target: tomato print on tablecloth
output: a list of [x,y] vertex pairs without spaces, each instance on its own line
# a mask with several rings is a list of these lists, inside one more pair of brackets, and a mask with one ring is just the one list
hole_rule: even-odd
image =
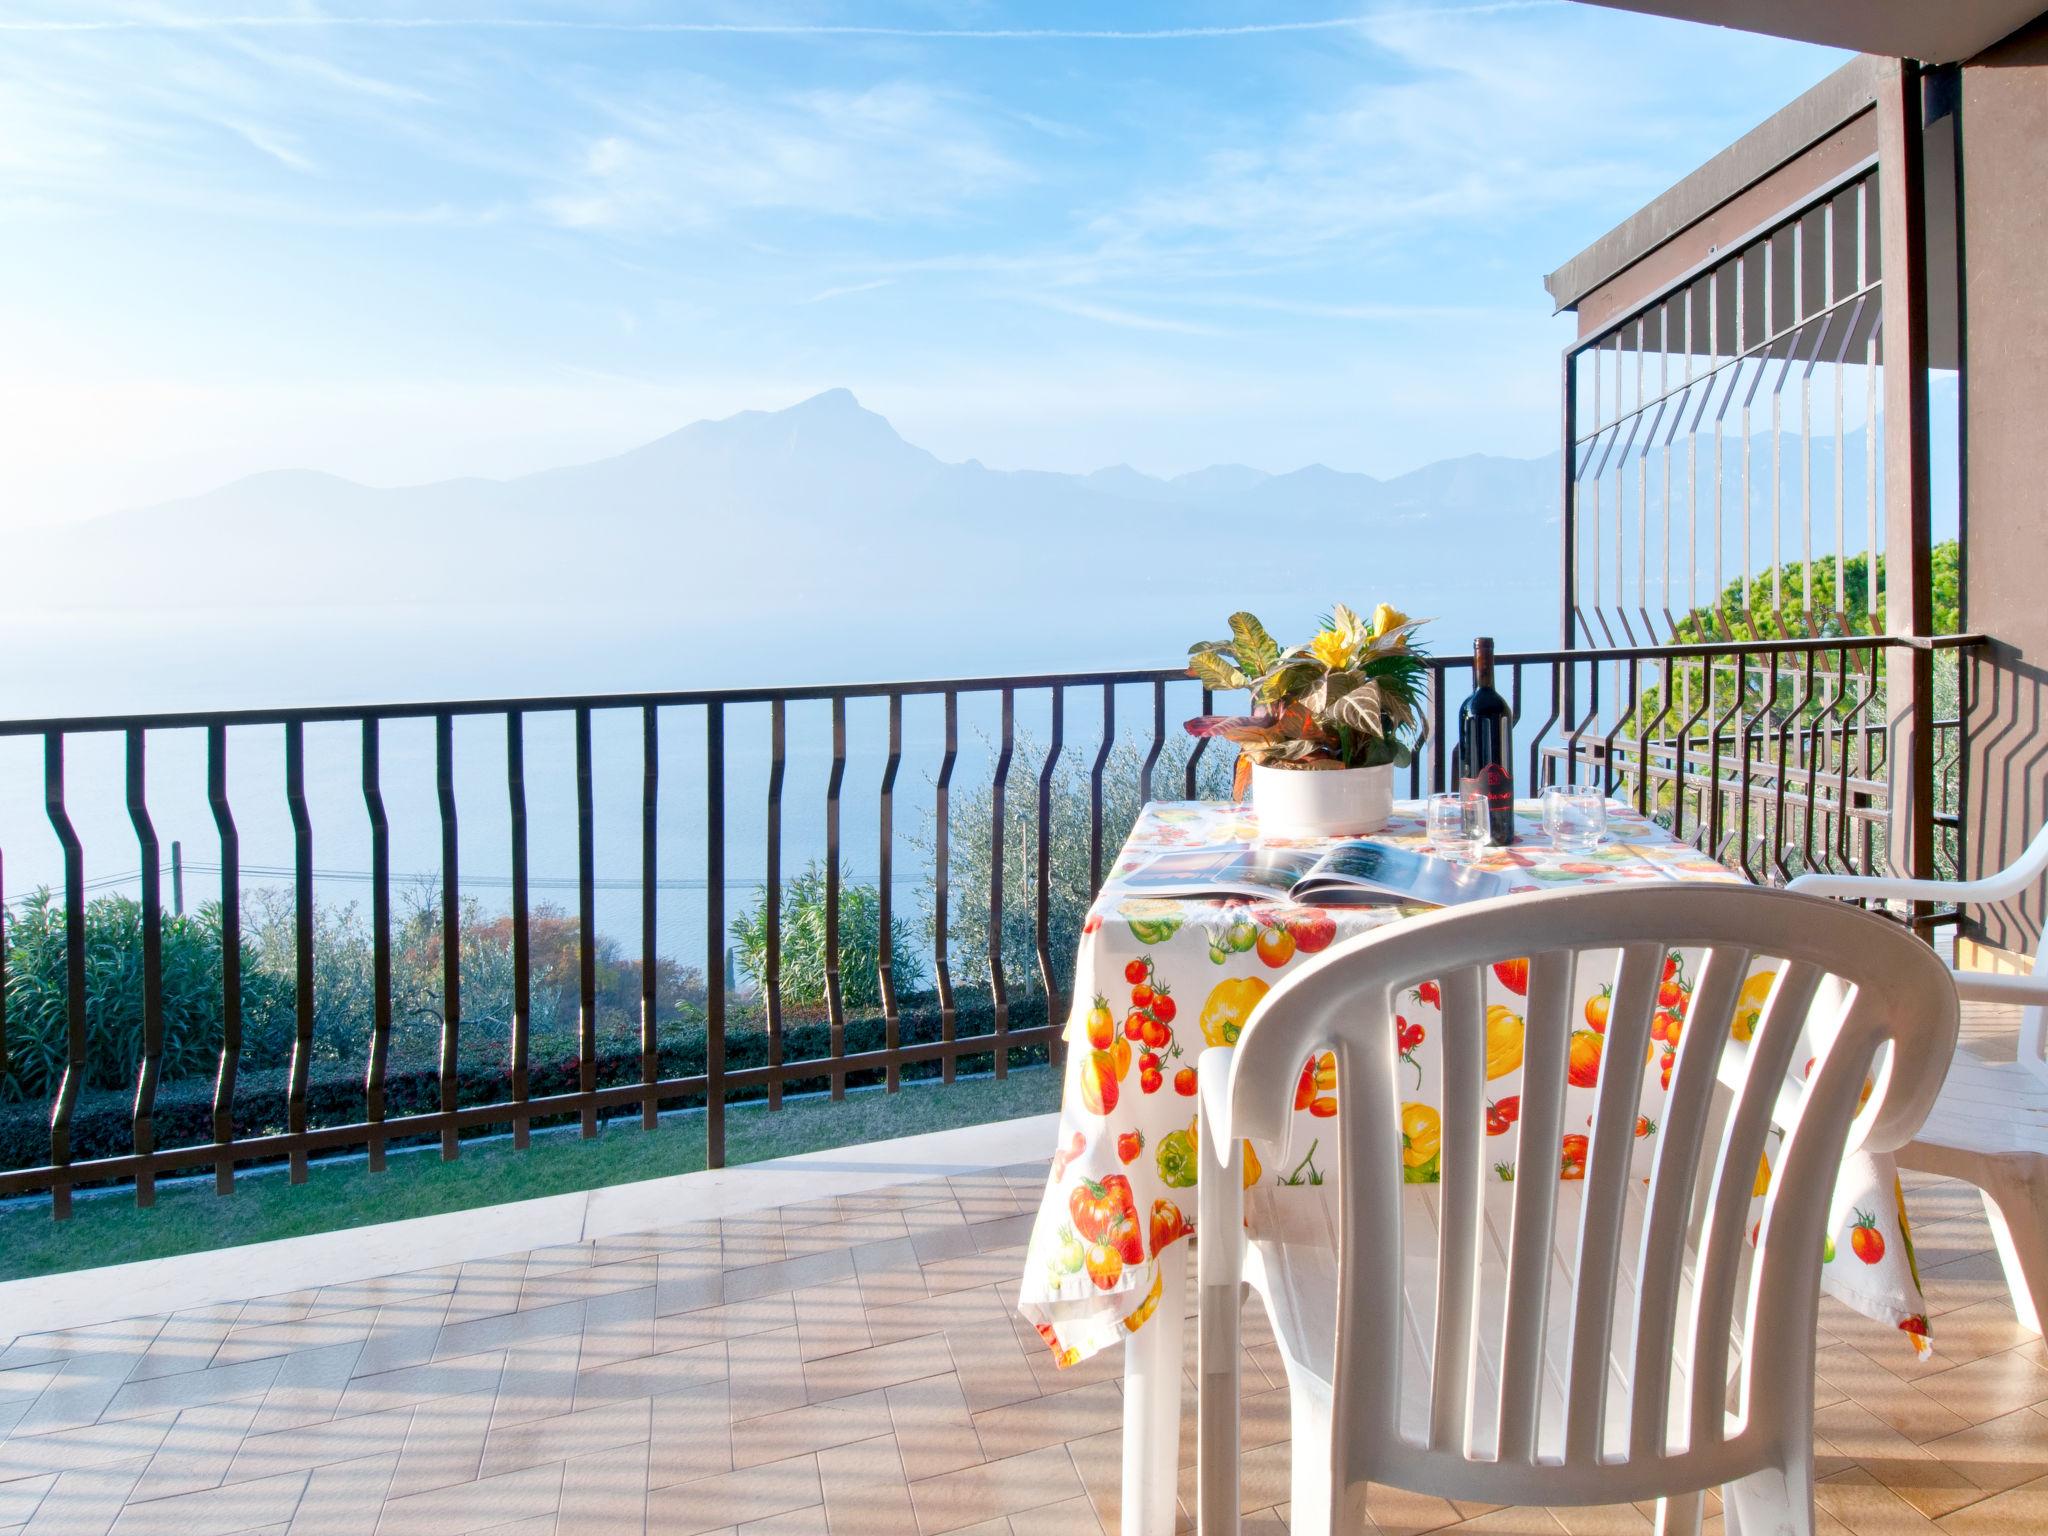
[[[1147,805],[1086,921],[1076,971],[1059,1140],[1028,1253],[1019,1305],[1063,1364],[1080,1360],[1146,1324],[1160,1300],[1159,1252],[1193,1232],[1198,1138],[1195,1059],[1207,1045],[1231,1045],[1275,980],[1339,940],[1403,918],[1412,908],[1319,908],[1282,901],[1191,900],[1129,894],[1118,876],[1164,848],[1252,841],[1257,819],[1245,806],[1193,803]],[[1486,1128],[1494,1177],[1585,1178],[1594,1094],[1605,1059],[1613,968],[1583,964],[1567,1059],[1566,1131],[1555,1149],[1521,1147],[1520,1092],[1528,972],[1525,960],[1497,963],[1485,997]],[[1855,1153],[1845,1165],[1822,1273],[1828,1291],[1861,1312],[1896,1324],[1923,1350],[1928,1332],[1902,1196],[1889,1160]],[[1610,840],[1592,853],[1561,855],[1547,845],[1533,803],[1517,806],[1521,842],[1484,860],[1518,889],[1646,881],[1739,879],[1630,810],[1610,806]],[[1441,994],[1428,981],[1398,1000],[1394,1025],[1402,1075],[1401,1176],[1411,1183],[1436,1183],[1441,1173]],[[1277,1147],[1245,1145],[1246,1184],[1320,1185],[1335,1162],[1334,1123],[1342,1099],[1333,1053],[1304,1061],[1287,1134]],[[1637,1171],[1647,1177],[1700,958],[1679,950],[1667,956],[1652,1024],[1635,1133]],[[1775,974],[1762,960],[1737,997],[1733,1037],[1751,1039]],[[1420,847],[1425,842],[1420,806],[1404,802],[1377,838]],[[1774,1144],[1758,1168],[1754,1196],[1767,1192]]]

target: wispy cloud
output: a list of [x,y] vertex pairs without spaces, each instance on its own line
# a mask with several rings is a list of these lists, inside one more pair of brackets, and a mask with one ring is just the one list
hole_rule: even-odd
[[777,211],[870,220],[943,215],[957,204],[1028,177],[1028,169],[996,146],[968,104],[915,80],[894,80],[856,91],[821,89],[776,96],[748,96],[704,77],[668,77],[657,91],[595,103],[606,129],[587,138],[536,205],[548,219],[571,229],[649,229],[703,227],[739,213]]
[[1030,301],[1050,310],[1122,329],[1188,335],[1214,336],[1222,333],[1215,326],[1184,319],[1146,314],[1106,304],[1087,301],[1056,294],[1034,293],[1026,296]]
[[1031,27],[927,27],[857,23],[736,21],[691,21],[555,16],[418,17],[314,14],[0,19],[0,32],[45,33],[239,31],[310,31],[315,30],[568,32],[774,37],[837,37],[943,41],[1091,41],[1114,42],[1199,41],[1354,30],[1390,15],[1494,14],[1559,6],[1566,0],[1480,0],[1476,3],[1425,8],[1417,11],[1379,11],[1295,20],[1142,28]]
[[896,279],[884,277],[864,282],[828,287],[800,301],[805,304],[816,304],[839,298],[877,290],[892,285]]

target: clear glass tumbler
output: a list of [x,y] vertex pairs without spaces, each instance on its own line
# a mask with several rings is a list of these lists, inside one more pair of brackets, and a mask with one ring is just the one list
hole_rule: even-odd
[[1428,835],[1432,849],[1439,856],[1455,860],[1471,859],[1488,844],[1488,809],[1486,799],[1478,793],[1450,792],[1431,795],[1427,804]]
[[1607,801],[1599,789],[1589,784],[1547,785],[1542,794],[1543,825],[1555,848],[1561,851],[1588,851],[1598,847],[1607,833]]

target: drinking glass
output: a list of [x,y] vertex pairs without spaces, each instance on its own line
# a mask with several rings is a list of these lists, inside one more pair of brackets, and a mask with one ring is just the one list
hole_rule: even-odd
[[1428,836],[1434,852],[1443,857],[1455,860],[1470,859],[1488,843],[1488,806],[1482,795],[1468,791],[1432,794],[1427,803]]
[[1580,784],[1546,786],[1542,796],[1543,825],[1555,848],[1561,851],[1588,851],[1597,847],[1605,838],[1607,827],[1607,810],[1605,796],[1595,786]]

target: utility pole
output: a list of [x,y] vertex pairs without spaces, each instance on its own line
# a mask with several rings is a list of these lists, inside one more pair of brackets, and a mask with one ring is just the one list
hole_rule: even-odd
[[182,858],[181,842],[174,839],[171,845],[171,862],[173,905],[174,915],[180,917],[184,914]]

